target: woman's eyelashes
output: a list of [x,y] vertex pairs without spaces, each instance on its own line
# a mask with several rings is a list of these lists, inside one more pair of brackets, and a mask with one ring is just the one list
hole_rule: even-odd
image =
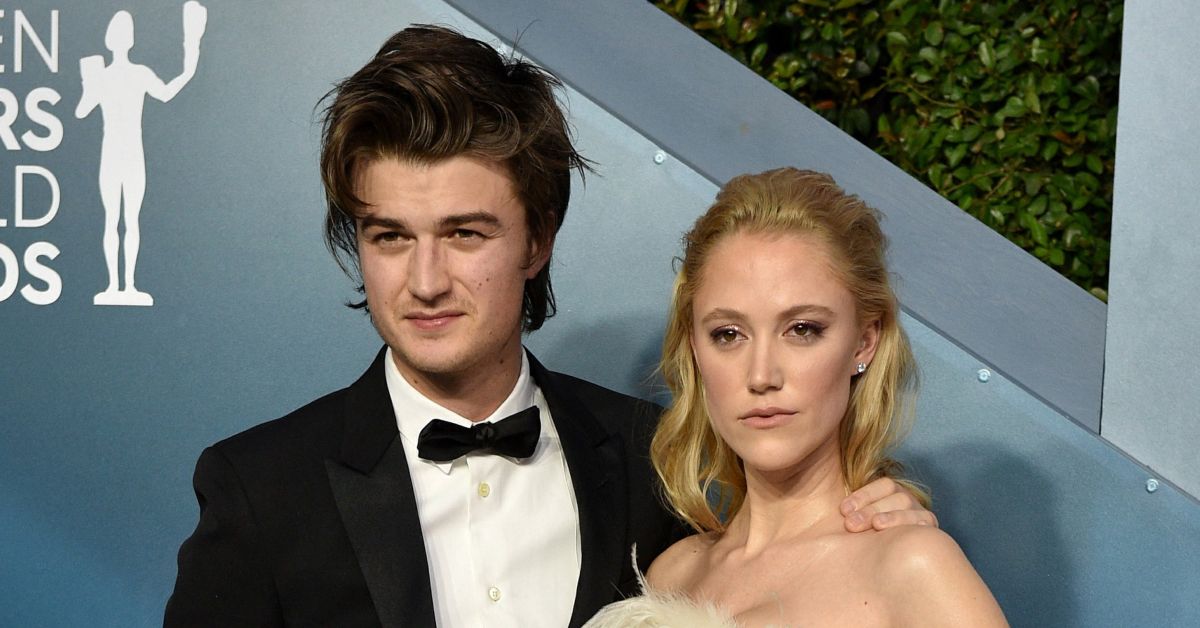
[[720,346],[729,345],[745,337],[736,326],[723,326],[715,329],[710,332],[710,337],[714,344]]
[[[813,342],[820,338],[828,326],[815,321],[802,320],[790,323],[783,334],[784,337],[795,338],[805,342]],[[740,341],[748,339],[747,335],[737,326],[725,325],[713,329],[709,334],[711,341],[718,346],[728,346]]]
[[825,332],[826,325],[813,321],[802,320],[793,322],[788,329],[788,335],[811,341],[817,339]]

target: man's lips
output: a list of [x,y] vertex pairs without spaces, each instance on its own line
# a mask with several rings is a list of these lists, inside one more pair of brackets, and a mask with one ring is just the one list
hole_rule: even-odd
[[404,318],[420,330],[429,331],[443,328],[451,324],[463,315],[462,311],[446,310],[447,311],[427,312],[415,312],[406,314]]
[[755,408],[739,416],[739,422],[746,426],[760,428],[774,427],[785,422],[797,413],[797,410],[772,406],[771,407]]

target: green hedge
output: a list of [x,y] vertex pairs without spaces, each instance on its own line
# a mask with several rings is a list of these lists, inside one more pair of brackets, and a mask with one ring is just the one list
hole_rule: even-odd
[[1099,298],[1106,300],[1122,8],[1120,0],[977,1],[929,0],[661,0],[654,3],[835,124]]

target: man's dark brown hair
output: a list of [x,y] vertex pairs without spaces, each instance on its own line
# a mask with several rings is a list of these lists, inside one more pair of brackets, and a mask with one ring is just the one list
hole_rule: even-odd
[[[573,148],[565,117],[554,95],[561,82],[532,64],[512,58],[506,60],[493,47],[441,26],[417,25],[389,37],[370,62],[327,94],[323,120],[321,167],[328,208],[324,238],[342,268],[362,285],[357,248],[355,218],[366,205],[355,193],[357,177],[370,161],[388,158],[430,164],[462,155],[498,162],[506,166],[524,210],[531,239],[548,249],[564,219],[569,199],[572,168],[583,174],[587,163]],[[525,285],[523,309],[524,330],[536,330],[556,311],[548,263]]]

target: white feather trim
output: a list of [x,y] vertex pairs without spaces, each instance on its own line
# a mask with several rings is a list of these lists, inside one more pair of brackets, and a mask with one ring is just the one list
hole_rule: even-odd
[[739,628],[733,619],[724,611],[712,603],[699,604],[681,594],[654,591],[649,588],[644,576],[638,568],[636,558],[636,544],[631,551],[634,570],[643,594],[607,605],[585,624],[582,628]]
[[712,604],[698,604],[680,595],[665,594],[652,591],[608,605],[585,624],[584,628],[737,628],[737,624],[726,614]]

